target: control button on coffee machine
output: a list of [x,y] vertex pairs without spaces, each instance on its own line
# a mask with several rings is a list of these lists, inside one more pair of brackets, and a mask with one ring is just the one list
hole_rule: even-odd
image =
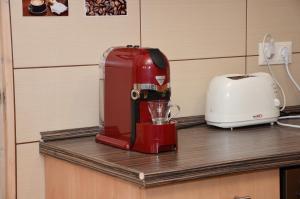
[[134,88],[131,92],[131,96],[132,100],[136,100],[140,98],[140,91],[135,89]]

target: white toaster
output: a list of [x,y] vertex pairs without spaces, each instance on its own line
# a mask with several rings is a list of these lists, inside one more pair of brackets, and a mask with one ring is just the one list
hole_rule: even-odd
[[212,79],[209,85],[207,93],[206,104],[205,119],[208,125],[211,125],[224,128],[231,128],[267,123],[273,124],[274,122],[278,120],[279,114],[280,101],[277,97],[278,93],[277,86],[270,75],[267,73],[260,72],[246,75],[234,74],[230,74],[221,76],[217,76]]

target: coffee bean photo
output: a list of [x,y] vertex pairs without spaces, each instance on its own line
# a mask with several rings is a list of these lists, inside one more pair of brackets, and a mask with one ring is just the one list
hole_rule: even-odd
[[23,16],[68,16],[68,0],[22,0],[23,2]]
[[127,15],[127,4],[126,0],[86,0],[85,4],[86,10],[86,16],[96,16],[115,15]]

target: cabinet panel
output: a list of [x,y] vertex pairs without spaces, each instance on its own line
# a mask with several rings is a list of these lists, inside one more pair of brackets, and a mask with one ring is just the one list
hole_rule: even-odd
[[64,161],[52,157],[46,156],[45,161],[46,189],[46,198],[50,199],[54,198],[67,199],[87,198],[92,199],[96,198],[117,199],[164,199],[168,198],[177,199],[235,199],[235,197],[244,197],[248,196],[252,199],[279,199],[279,169],[261,171],[216,177],[173,184],[149,188],[143,188],[124,180],[115,177]]
[[281,171],[281,199],[299,199],[300,195],[300,167],[292,167],[290,168],[282,168]]
[[45,160],[46,190],[46,199],[114,199],[139,199],[141,190],[139,187],[118,178],[109,176],[105,174],[80,166],[50,157],[46,156]]
[[33,143],[27,144],[17,145],[17,199],[44,199],[45,197],[44,169],[44,158],[39,153],[39,143]]
[[242,199],[249,197],[246,199],[279,199],[279,170],[267,170],[269,171],[264,171],[249,173],[227,176],[212,178],[190,182],[182,183],[160,187],[154,188],[146,189],[143,196],[143,199],[163,199],[167,198],[178,199],[200,199],[204,198],[215,199],[236,199],[240,197]]

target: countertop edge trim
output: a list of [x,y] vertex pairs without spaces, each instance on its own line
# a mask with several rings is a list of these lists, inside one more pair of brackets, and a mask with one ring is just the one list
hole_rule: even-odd
[[45,142],[58,140],[76,138],[85,137],[89,136],[93,136],[97,134],[100,130],[100,127],[98,126],[91,126],[93,127],[76,128],[72,129],[68,129],[52,131],[41,132],[41,139]]

